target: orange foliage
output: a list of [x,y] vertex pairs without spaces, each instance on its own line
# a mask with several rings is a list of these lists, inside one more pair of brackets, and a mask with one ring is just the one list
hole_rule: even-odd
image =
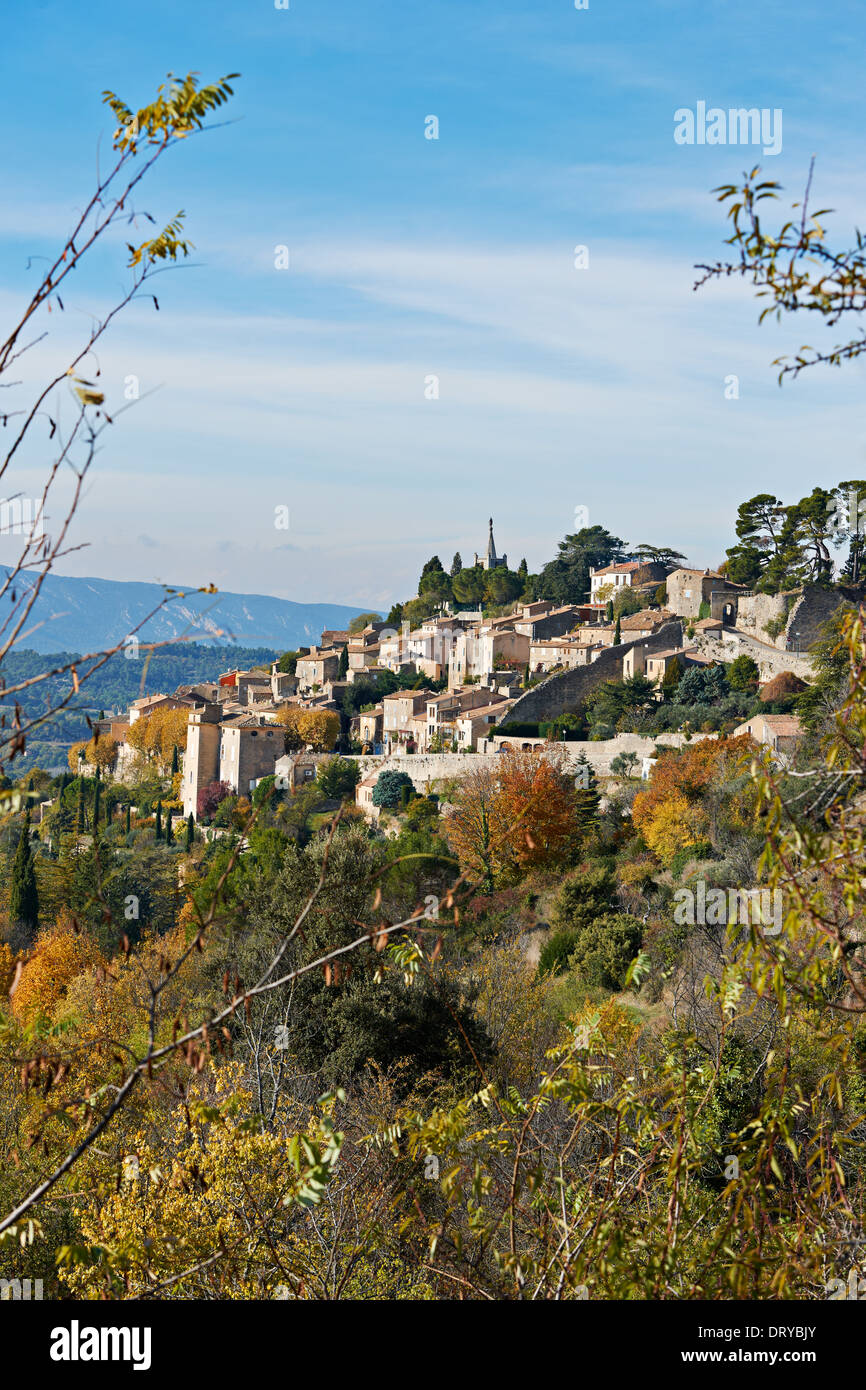
[[648,789],[637,794],[632,809],[633,823],[653,851],[663,863],[670,864],[678,849],[692,845],[705,838],[709,828],[709,820],[700,800],[711,783],[721,784],[755,747],[748,734],[732,739],[706,739],[683,749],[664,753],[654,766]]
[[40,1016],[53,1021],[58,1007],[74,977],[105,964],[102,955],[95,943],[84,933],[75,931],[68,915],[62,913],[56,924],[40,933],[11,998],[12,1011],[23,1022],[29,1022]]
[[565,861],[579,845],[580,831],[576,815],[576,795],[571,777],[562,770],[560,758],[546,750],[517,750],[509,748],[499,756],[496,771],[482,765],[459,783],[454,809],[446,821],[446,833],[462,864],[472,877],[490,884],[498,873],[511,865],[523,868]]

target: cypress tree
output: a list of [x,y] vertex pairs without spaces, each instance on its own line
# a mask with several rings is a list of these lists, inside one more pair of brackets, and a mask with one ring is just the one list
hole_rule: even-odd
[[165,842],[170,845],[172,842],[172,821],[173,813],[171,808],[168,808],[166,812],[165,833]]
[[98,830],[100,811],[100,802],[101,784],[99,768],[97,766],[94,787],[93,820],[94,833]]
[[348,649],[345,645],[341,650],[338,669],[338,680],[344,680],[348,672]]
[[13,922],[26,928],[30,934],[35,934],[38,927],[39,906],[37,885],[30,841],[30,813],[28,808],[25,812],[24,824],[13,863],[10,896],[10,917]]
[[158,800],[156,805],[155,822],[155,838],[158,842],[162,837],[162,810],[161,801]]
[[83,777],[79,776],[78,800],[77,804],[76,823],[76,829],[78,833],[83,833],[86,823],[84,797],[84,786]]
[[195,824],[192,812],[190,812],[187,819],[186,828],[186,850],[190,851],[193,845],[195,833]]
[[173,747],[171,770],[172,775],[176,774],[179,770],[179,754],[178,747],[175,743]]
[[620,617],[617,616],[614,639],[614,645],[619,645],[621,642],[621,624]]
[[606,605],[605,616],[606,620],[608,623],[613,621],[614,613],[613,603],[612,600],[608,600]]
[[131,830],[131,808],[129,804],[127,804],[126,809],[126,834],[129,835]]

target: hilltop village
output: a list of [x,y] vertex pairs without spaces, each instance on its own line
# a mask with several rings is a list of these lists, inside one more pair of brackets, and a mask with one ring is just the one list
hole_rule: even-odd
[[[145,722],[171,714],[177,743],[182,815],[197,819],[216,793],[249,797],[264,778],[275,777],[283,788],[314,780],[318,764],[335,754],[358,761],[357,804],[373,815],[372,792],[384,765],[408,769],[416,788],[471,770],[465,755],[492,756],[510,745],[534,749],[572,732],[576,712],[602,685],[644,678],[662,701],[689,670],[712,668],[741,658],[753,665],[756,682],[768,683],[783,674],[797,680],[809,674],[808,639],[831,609],[825,591],[804,588],[781,608],[787,618],[780,631],[765,619],[779,604],[718,572],[638,557],[589,568],[587,602],[513,601],[495,616],[445,600],[415,626],[403,617],[398,627],[373,615],[360,630],[323,630],[318,645],[289,653],[268,668],[228,669],[215,682],[188,685],[135,700],[127,711],[96,720],[91,747],[99,746],[99,765],[114,782],[134,781],[140,772]],[[791,748],[803,729],[794,714],[768,712],[729,727],[726,732],[746,733],[780,751]],[[615,731],[579,744],[584,755],[602,773],[622,752],[653,753],[653,739]],[[496,552],[491,518],[486,551],[474,559],[477,572],[507,571],[507,559]],[[85,775],[94,771],[81,744],[71,760]],[[682,730],[670,730],[670,747],[682,739]]]

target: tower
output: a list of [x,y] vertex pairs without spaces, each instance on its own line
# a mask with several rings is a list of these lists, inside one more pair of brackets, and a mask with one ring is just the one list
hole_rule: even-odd
[[490,570],[501,566],[507,568],[507,555],[497,557],[493,533],[493,521],[492,516],[489,520],[489,531],[487,547],[484,557],[480,558],[476,551],[475,558],[475,565],[480,565],[485,570]]

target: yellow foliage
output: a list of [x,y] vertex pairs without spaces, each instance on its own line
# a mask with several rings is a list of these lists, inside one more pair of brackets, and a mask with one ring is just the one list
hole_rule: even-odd
[[40,933],[11,998],[13,1014],[25,1023],[40,1017],[52,1022],[71,982],[80,974],[104,964],[103,957],[93,940],[83,932],[76,932],[68,915],[62,913],[56,924]]
[[127,742],[148,761],[156,763],[161,771],[167,772],[171,765],[174,745],[182,752],[186,746],[189,711],[184,707],[178,709],[158,708],[148,715],[141,717],[132,724],[127,735]]

